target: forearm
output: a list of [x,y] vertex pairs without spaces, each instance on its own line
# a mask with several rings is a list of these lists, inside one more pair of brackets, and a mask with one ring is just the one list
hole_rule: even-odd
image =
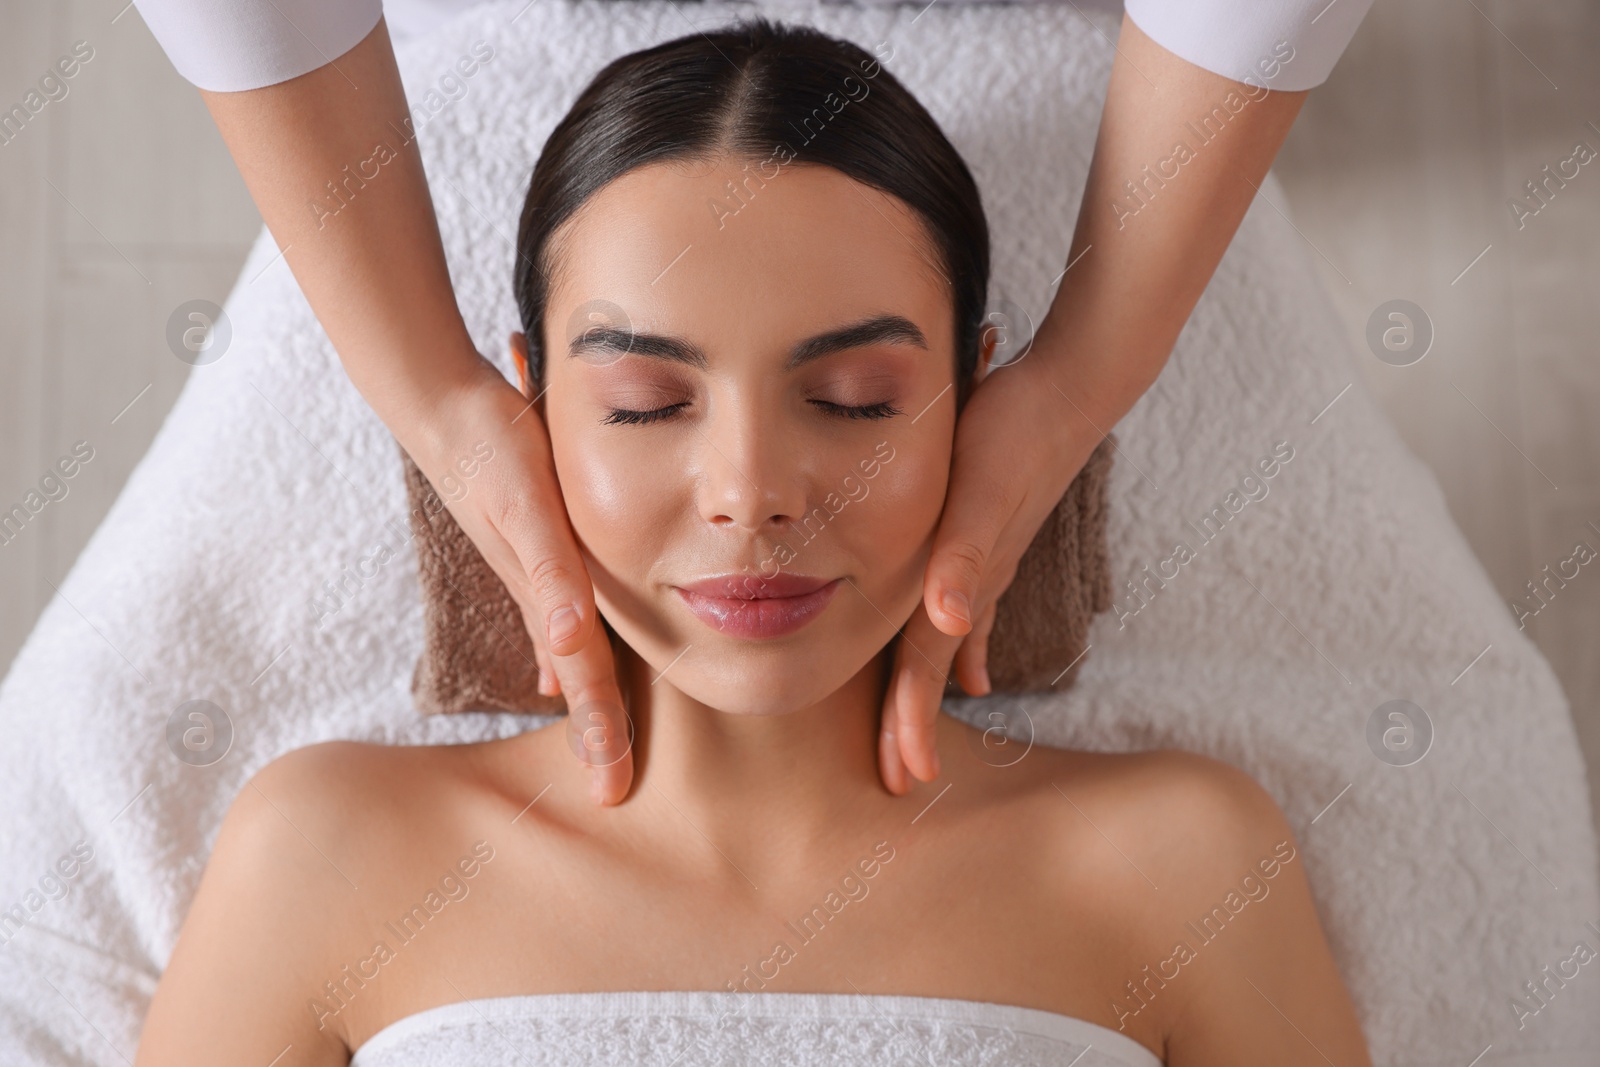
[[201,93],[269,229],[358,390],[407,447],[426,443],[406,441],[406,434],[425,431],[427,408],[480,370],[481,364],[455,302],[435,216],[385,23],[381,20],[364,40],[333,62],[287,82],[241,92]]
[[[1304,100],[1305,92],[1278,92],[1229,80],[1187,62],[1153,42],[1125,17],[1085,192],[1064,276],[1034,343],[1040,358],[1033,370],[1066,396],[1064,425],[1082,456],[1125,414],[1158,376],[1176,340],[1232,238]],[[1202,125],[1215,108],[1223,117]]]

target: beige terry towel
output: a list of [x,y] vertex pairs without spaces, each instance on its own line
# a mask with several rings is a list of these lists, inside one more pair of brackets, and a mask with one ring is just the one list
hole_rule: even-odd
[[[425,645],[414,672],[412,690],[417,708],[424,713],[488,710],[559,714],[566,712],[565,698],[540,696],[533,647],[516,603],[409,456],[402,451],[413,537],[416,545],[424,609]],[[1072,683],[1081,664],[1091,618],[1111,605],[1111,589],[1106,540],[1107,486],[1114,440],[1109,436],[1099,444],[1021,558],[1013,582],[997,603],[995,624],[988,643],[988,668],[995,692],[1062,690]]]

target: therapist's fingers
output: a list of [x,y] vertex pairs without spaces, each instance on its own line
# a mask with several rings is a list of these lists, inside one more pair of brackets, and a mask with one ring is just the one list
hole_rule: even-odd
[[549,653],[543,646],[543,642],[535,641],[535,654],[538,671],[538,691],[541,695],[550,696],[560,695],[560,684]]
[[[959,452],[954,460],[947,497],[925,574],[923,603],[933,624],[946,635],[961,636],[971,632],[986,602],[991,602],[1004,590],[986,588],[992,581],[997,543],[1017,510],[1026,487],[1014,487],[982,466],[980,458],[965,459]],[[1008,570],[1015,572],[1014,560]]]
[[524,612],[524,619],[539,655],[540,668],[553,667],[547,654],[570,655],[583,646],[593,631],[595,616],[592,586],[570,525],[554,467],[548,436],[536,405],[504,378],[496,367],[480,357],[480,367],[470,381],[444,400],[423,429],[414,433],[421,445],[407,448],[437,490],[441,487],[451,513]]
[[940,773],[935,723],[953,658],[962,638],[945,634],[932,624],[921,602],[900,633],[883,711],[880,738],[880,774],[890,792],[902,796],[910,787],[907,773],[923,781],[933,781]]
[[567,515],[544,425],[537,407],[486,362],[480,379],[449,402],[449,426],[439,432],[445,443],[430,449],[441,478],[448,477],[453,456],[462,446],[453,438],[454,426],[470,427],[467,436],[486,438],[478,454],[492,457],[475,470],[464,494],[450,502],[451,512],[518,604],[533,645],[541,678],[556,682],[541,684],[541,692],[564,694],[569,712],[569,727],[582,742],[573,752],[594,771],[596,800],[612,804],[624,797],[632,781],[631,739],[609,642],[598,615],[591,580]]
[[533,455],[520,472],[525,481],[508,492],[491,514],[496,528],[515,551],[523,589],[519,601],[531,636],[545,645],[540,677],[553,677],[567,704],[569,740],[574,754],[593,771],[593,798],[601,804],[613,804],[624,798],[632,781],[631,732],[622,700],[610,644],[598,616],[591,580],[572,533],[555,474],[546,454],[541,465]]
[[[568,743],[575,756],[593,771],[592,796],[601,804],[617,804],[627,793],[632,781],[631,730],[620,693],[612,650],[594,602],[592,583],[570,530],[558,488],[528,486],[494,516],[497,527],[510,545],[527,546],[517,556],[524,591],[519,601],[531,635],[537,640],[543,630],[544,656],[540,664],[541,676],[555,679],[568,707]],[[535,505],[523,502],[529,499],[545,501],[542,519],[535,515]]]
[[626,796],[633,779],[633,725],[621,700],[616,681],[616,669],[610,643],[603,631],[571,657],[555,657],[557,673],[561,676],[568,707],[566,728],[569,747],[575,756],[591,770],[591,796],[599,804],[615,804]]
[[537,455],[517,457],[533,464],[516,472],[522,483],[504,487],[497,500],[490,503],[490,520],[516,556],[520,588],[518,598],[525,611],[531,604],[537,619],[525,619],[534,640],[542,640],[558,679],[563,673],[559,658],[574,655],[594,638],[598,620],[591,581],[570,528],[554,473],[541,468]]
[[987,669],[987,642],[995,622],[997,601],[990,601],[979,617],[972,630],[962,641],[956,653],[953,668],[953,676],[967,694],[976,696],[989,694],[992,688]]
[[545,628],[539,625],[528,626],[527,619],[537,618],[537,611],[530,605],[524,604],[519,599],[518,604],[523,616],[525,626],[533,643],[538,677],[537,690],[543,696],[555,696],[560,694],[560,683],[554,667],[553,657],[548,648],[545,636]]

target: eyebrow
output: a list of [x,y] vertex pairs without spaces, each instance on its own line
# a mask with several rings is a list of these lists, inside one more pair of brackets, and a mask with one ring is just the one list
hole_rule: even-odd
[[[898,344],[928,349],[926,338],[920,329],[907,318],[895,314],[882,314],[813,336],[793,346],[785,369],[792,369],[831,353],[876,344]],[[593,353],[634,354],[681,363],[703,369],[710,362],[704,351],[692,343],[680,338],[611,327],[593,327],[573,339],[569,346],[569,358]]]

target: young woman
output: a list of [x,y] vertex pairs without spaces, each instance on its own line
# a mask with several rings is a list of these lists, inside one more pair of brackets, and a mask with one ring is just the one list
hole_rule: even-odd
[[[581,706],[559,727],[471,745],[398,748],[338,741],[291,752],[258,772],[231,808],[147,1020],[138,1064],[418,1064],[1005,1063],[1224,1065],[1369,1062],[1358,1023],[1321,931],[1293,836],[1275,802],[1243,771],[1182,751],[1106,754],[1035,748],[996,759],[990,738],[944,714],[937,721],[940,779],[895,796],[882,785],[876,722],[900,627],[913,612],[948,481],[957,412],[983,379],[993,343],[982,336],[988,233],[972,176],[927,112],[864,50],[812,31],[755,20],[626,56],[603,69],[548,140],[524,204],[515,287],[525,333],[513,337],[609,633],[633,728],[631,738],[589,736]],[[613,757],[625,748],[634,756],[634,787],[621,805],[596,807],[570,751]]]

